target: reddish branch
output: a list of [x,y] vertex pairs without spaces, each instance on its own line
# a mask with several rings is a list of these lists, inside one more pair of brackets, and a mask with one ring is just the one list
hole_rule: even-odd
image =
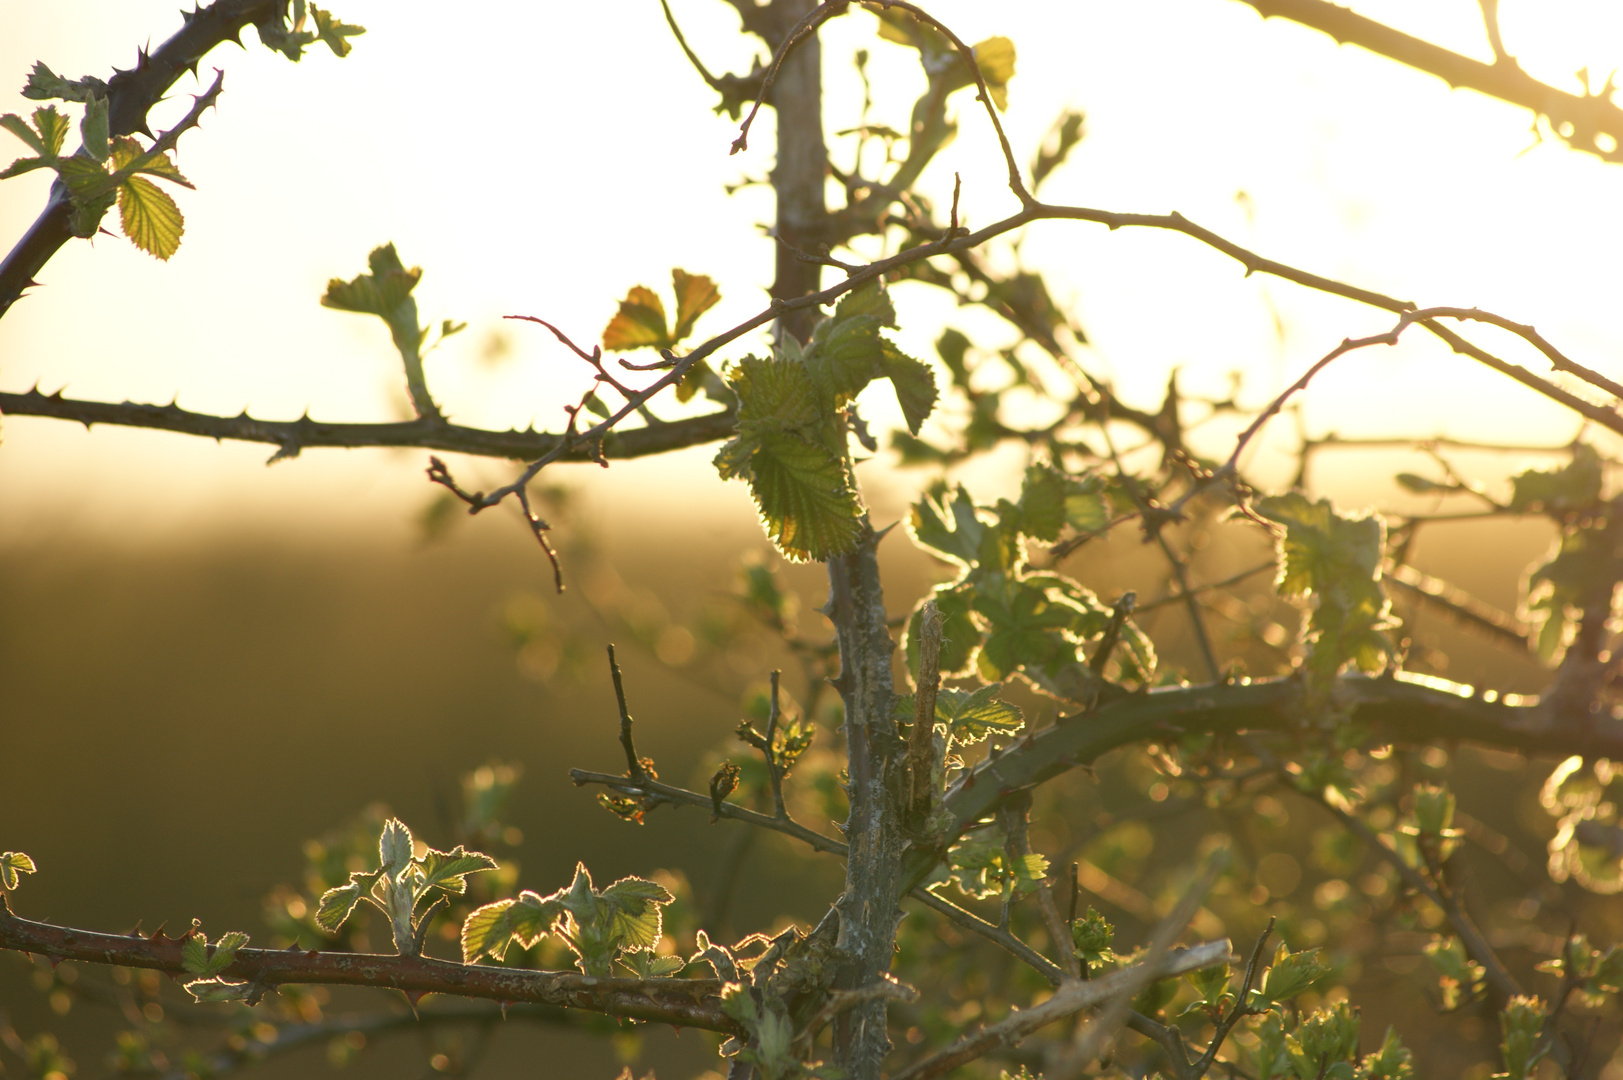
[[[1495,63],[1484,63],[1404,33],[1325,0],[1241,0],[1266,17],[1282,17],[1328,34],[1340,44],[1353,44],[1444,80],[1450,87],[1472,89],[1548,117],[1556,132],[1574,148],[1614,162],[1623,161],[1623,111],[1611,102],[1611,80],[1597,93],[1571,94],[1534,79],[1507,56]],[[1609,147],[1600,136],[1611,139]]]
[[[430,993],[581,1009],[622,1017],[731,1033],[739,1030],[720,1008],[718,980],[608,978],[574,973],[460,964],[428,958],[355,953],[243,948],[220,977],[249,983],[258,990],[285,984],[344,984],[399,989],[413,1001]],[[184,937],[106,934],[36,922],[16,916],[0,894],[0,947],[35,954],[54,961],[68,960],[158,970],[179,978],[189,977],[182,962]]]

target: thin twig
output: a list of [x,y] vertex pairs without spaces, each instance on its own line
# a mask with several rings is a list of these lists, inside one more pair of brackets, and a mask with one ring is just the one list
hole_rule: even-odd
[[1237,1024],[1252,1012],[1249,1006],[1249,996],[1260,973],[1265,946],[1274,928],[1276,920],[1270,915],[1267,925],[1256,941],[1251,951],[1236,999],[1228,1014],[1216,1023],[1212,1040],[1206,1050],[1191,1068],[1191,1080],[1200,1080],[1212,1066],[1228,1035]]
[[648,771],[636,752],[633,740],[633,720],[629,712],[620,668],[615,657],[614,644],[607,645],[607,654],[620,717],[620,739],[627,761],[627,777],[635,781],[644,780]]
[[1068,979],[1067,972],[1049,960],[1011,932],[990,922],[921,886],[913,889],[907,894],[961,926],[995,943],[1042,974],[1052,985],[1059,986]]
[[926,602],[921,614],[919,645],[920,660],[916,683],[914,715],[908,743],[907,764],[910,786],[909,800],[910,818],[922,827],[932,814],[937,794],[934,790],[935,766],[936,701],[940,684],[939,655],[942,644],[942,618],[934,598]]
[[709,795],[671,785],[646,777],[633,779],[621,774],[608,774],[572,768],[570,778],[577,787],[592,784],[602,785],[622,794],[647,796],[653,802],[664,801],[672,804],[698,806],[725,817],[746,822],[789,835],[806,843],[816,850],[846,857],[848,849],[846,844],[805,827],[792,819],[781,819],[741,807],[733,803],[723,802],[717,809]]
[[1287,785],[1327,810],[1376,854],[1394,868],[1408,886],[1423,895],[1440,909],[1460,939],[1468,955],[1484,968],[1487,979],[1497,997],[1504,1001],[1523,993],[1519,984],[1503,965],[1491,945],[1451,894],[1445,894],[1422,873],[1385,842],[1381,836],[1360,818],[1320,796],[1310,792],[1301,792],[1293,783]]

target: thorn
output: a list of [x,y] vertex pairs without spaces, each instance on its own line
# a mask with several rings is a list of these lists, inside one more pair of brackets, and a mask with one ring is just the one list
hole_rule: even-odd
[[418,1003],[424,995],[425,991],[410,991],[402,990],[401,992],[404,994],[415,1018],[421,1020],[418,1008]]
[[295,940],[292,944],[289,945],[286,951],[292,953],[296,953],[300,951],[299,943]]
[[312,949],[305,953],[307,958],[313,959],[318,956],[320,950]]
[[136,938],[142,937],[141,927],[141,923],[139,920],[136,925],[125,935]]
[[167,923],[165,922],[155,931],[149,936],[148,940],[155,941],[165,938],[165,930]]
[[50,965],[53,973],[64,958],[53,954],[46,954],[45,958]]
[[503,1020],[506,1021],[508,1017],[507,1012],[510,1002],[504,1000],[499,1002],[499,1005]]

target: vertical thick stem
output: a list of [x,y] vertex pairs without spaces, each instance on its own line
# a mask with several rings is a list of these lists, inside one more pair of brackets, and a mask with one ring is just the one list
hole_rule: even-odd
[[[870,531],[855,553],[829,561],[830,597],[827,612],[836,627],[842,670],[835,684],[843,699],[848,747],[850,816],[846,825],[848,849],[846,889],[836,904],[840,919],[838,946],[843,962],[835,985],[846,990],[870,985],[889,971],[898,920],[907,791],[903,747],[891,715],[893,692],[891,666],[892,650],[876,561],[877,536]],[[884,998],[843,1013],[834,1024],[835,1062],[855,1080],[878,1080],[881,1062],[890,1049]]]
[[[818,37],[812,33],[787,55],[768,98],[777,116],[777,159],[771,178],[776,198],[776,234],[785,244],[778,244],[772,298],[791,300],[820,289],[820,265],[799,260],[790,248],[815,254],[826,238],[825,184],[828,171],[828,156],[823,133],[821,109],[821,52]],[[773,12],[782,35],[816,7],[816,0],[774,0]],[[801,340],[808,338],[818,313],[810,308],[785,314],[784,329]]]

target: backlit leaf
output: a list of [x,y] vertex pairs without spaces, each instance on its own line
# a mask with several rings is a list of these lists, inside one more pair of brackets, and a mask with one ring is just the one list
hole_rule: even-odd
[[659,940],[662,925],[661,906],[673,902],[675,898],[669,891],[654,882],[634,877],[619,879],[600,893],[600,901],[608,906],[610,931],[624,950],[652,948]]
[[699,316],[720,301],[719,289],[712,279],[703,275],[692,275],[677,267],[671,272],[676,303],[676,322],[671,336],[676,342],[685,339],[692,330]]
[[1015,74],[1016,50],[1011,39],[1001,36],[994,36],[974,45],[973,50],[976,62],[991,94],[993,102],[999,110],[1007,110],[1007,85]]
[[413,858],[414,852],[413,838],[408,827],[398,819],[390,818],[381,832],[379,846],[380,864],[385,872],[392,875],[399,874]]
[[45,63],[36,61],[23,89],[22,96],[32,100],[58,99],[76,102],[84,102],[99,91],[105,94],[105,85],[93,78],[70,80],[56,74]]
[[650,289],[639,285],[631,289],[604,330],[602,341],[604,349],[615,351],[631,350],[642,347],[667,348],[675,344],[667,328],[665,308],[659,296]]
[[19,886],[20,874],[37,872],[35,863],[27,854],[20,852],[0,852],[0,883],[6,891],[14,890]]
[[329,889],[322,895],[315,918],[317,925],[328,932],[334,932],[347,920],[362,896],[362,884],[352,881],[350,884]]
[[498,868],[496,860],[480,852],[467,852],[460,844],[449,853],[430,848],[420,862],[424,875],[423,888],[436,887],[459,894],[465,891],[466,885],[465,874]]
[[348,282],[332,278],[321,301],[322,305],[333,309],[378,315],[388,321],[409,297],[422,275],[421,268],[405,269],[392,243],[374,249],[369,256],[369,271]]
[[85,114],[81,120],[80,129],[85,151],[97,162],[106,161],[110,152],[110,140],[108,103],[106,98],[101,96],[91,96],[87,101]]
[[881,360],[883,376],[890,379],[902,409],[910,434],[917,435],[923,423],[934,409],[938,396],[933,373],[923,362],[902,353],[890,341],[881,339]]
[[119,185],[117,196],[121,225],[125,234],[137,247],[161,260],[168,260],[178,249],[184,229],[184,219],[174,200],[151,181],[135,175]]
[[765,434],[750,459],[751,490],[769,536],[785,556],[795,561],[822,561],[852,551],[859,537],[862,507],[842,459],[823,446],[792,433]]
[[328,45],[335,55],[342,58],[348,55],[352,48],[351,43],[346,39],[366,33],[364,27],[344,23],[329,12],[311,5],[310,10],[316,25],[316,38]]

